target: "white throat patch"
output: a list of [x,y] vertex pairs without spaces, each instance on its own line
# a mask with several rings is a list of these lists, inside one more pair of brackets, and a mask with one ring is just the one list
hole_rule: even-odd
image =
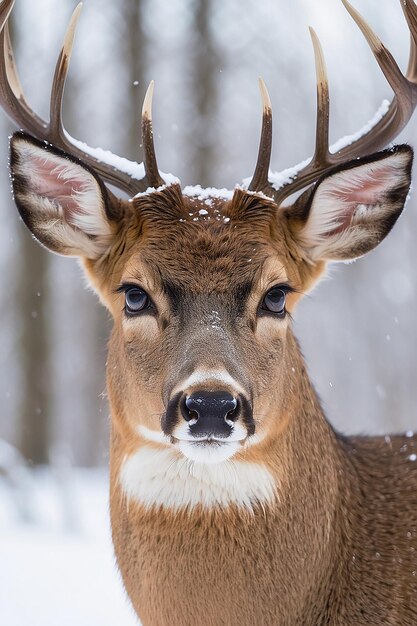
[[120,473],[120,484],[127,497],[147,507],[158,506],[174,509],[193,507],[200,505],[207,508],[222,507],[234,505],[251,510],[258,504],[262,505],[272,503],[277,497],[277,482],[265,466],[251,462],[231,459],[215,464],[198,463],[179,455],[175,450],[154,448],[146,445],[124,460]]

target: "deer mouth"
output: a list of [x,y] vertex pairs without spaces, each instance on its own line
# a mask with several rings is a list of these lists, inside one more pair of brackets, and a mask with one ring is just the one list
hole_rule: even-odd
[[207,445],[205,444],[214,445],[221,445],[225,443],[227,443],[227,439],[225,442],[225,438],[219,438],[208,436],[209,437],[200,438],[193,440],[196,445],[202,444]]
[[242,441],[230,440],[223,438],[212,437],[192,439],[179,439],[173,438],[173,442],[182,454],[188,459],[193,462],[209,464],[219,463],[227,460],[234,456],[236,452],[238,452],[242,445]]
[[179,439],[175,437],[172,437],[173,443],[177,445],[186,442],[197,448],[213,447],[214,448],[219,447],[226,446],[232,443],[239,443],[243,444],[244,440],[240,440],[236,441],[235,439],[222,438],[211,436],[206,437],[194,438]]
[[214,447],[234,443],[244,444],[251,434],[243,424],[237,423],[232,425],[225,431],[214,429],[201,430],[197,433],[186,423],[182,422],[174,429],[170,436],[171,443],[175,444],[186,441],[198,445],[211,445]]

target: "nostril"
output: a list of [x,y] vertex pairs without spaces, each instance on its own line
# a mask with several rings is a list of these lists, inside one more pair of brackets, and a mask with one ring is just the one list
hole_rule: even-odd
[[197,423],[199,416],[197,412],[192,410],[189,410],[188,413],[188,417],[186,418],[190,426],[192,426]]
[[196,423],[200,416],[200,406],[202,402],[201,398],[192,395],[185,398],[185,412],[183,412],[185,419],[189,422],[190,426]]
[[200,408],[203,403],[203,398],[194,394],[191,395],[186,397],[185,401],[186,407],[187,407],[189,411],[193,411],[197,413],[198,413],[198,409]]
[[198,404],[192,396],[183,397],[180,403],[180,407],[181,413],[183,417],[191,426],[195,424],[199,418],[199,413],[197,409],[198,408]]
[[225,417],[225,421],[230,425],[234,425],[232,424],[238,419],[240,411],[238,402],[236,399],[232,399],[234,400],[234,407],[230,409],[227,413]]

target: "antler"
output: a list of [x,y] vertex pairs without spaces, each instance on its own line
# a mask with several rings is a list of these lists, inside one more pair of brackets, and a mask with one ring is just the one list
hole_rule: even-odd
[[45,140],[81,159],[102,176],[104,180],[132,196],[150,187],[158,187],[164,183],[158,171],[153,141],[151,108],[152,102],[153,83],[149,86],[142,113],[142,137],[145,156],[144,166],[112,155],[107,163],[105,159],[106,153],[82,144],[69,136],[65,130],[62,121],[62,105],[64,90],[74,39],[77,21],[83,4],[78,4],[71,18],[57,62],[51,91],[50,106],[50,122],[46,122],[35,113],[26,102],[17,72],[8,27],[8,19],[13,8],[15,0],[3,0],[0,4],[0,104],[12,120],[21,128],[41,140]]
[[156,156],[154,148],[153,135],[152,110],[152,104],[154,85],[154,81],[151,81],[145,95],[142,111],[142,135],[144,151],[144,165],[148,180],[152,180],[153,182],[152,186],[156,188],[164,184],[164,180],[160,176],[157,164]]
[[261,136],[257,163],[253,177],[248,187],[249,191],[264,191],[268,192],[269,186],[268,176],[272,145],[272,110],[270,98],[265,83],[260,76],[259,85],[261,94],[263,111]]
[[289,182],[284,182],[277,190],[271,183],[265,184],[265,177],[260,181],[256,174],[259,170],[268,171],[269,161],[264,155],[270,154],[269,141],[263,128],[257,166],[249,189],[265,192],[274,197],[278,205],[290,195],[314,182],[322,175],[341,163],[366,155],[383,148],[393,140],[407,124],[413,113],[417,103],[417,7],[414,0],[400,0],[401,4],[411,35],[411,41],[407,74],[403,75],[395,60],[366,22],[347,0],[342,0],[344,5],[364,35],[383,73],[395,94],[386,112],[376,123],[347,145],[332,154],[329,148],[329,98],[327,74],[322,49],[316,33],[310,28],[315,57],[317,85],[317,105],[316,138],[314,154],[307,164],[303,163],[291,176]]

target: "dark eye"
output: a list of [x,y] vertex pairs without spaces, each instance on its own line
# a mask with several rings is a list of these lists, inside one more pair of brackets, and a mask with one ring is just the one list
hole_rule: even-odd
[[140,312],[150,307],[151,303],[150,299],[146,292],[140,288],[136,287],[130,287],[125,290],[125,307],[126,313],[135,314]]
[[268,311],[275,314],[283,318],[286,312],[285,308],[286,300],[286,290],[281,287],[274,287],[266,294],[263,300],[261,305],[261,309]]

